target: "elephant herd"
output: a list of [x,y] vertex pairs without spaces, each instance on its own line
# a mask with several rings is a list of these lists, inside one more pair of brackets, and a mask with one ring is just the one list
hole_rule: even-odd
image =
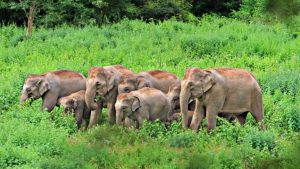
[[87,79],[80,73],[68,70],[60,70],[37,75],[29,75],[25,81],[20,99],[21,103],[27,100],[32,101],[42,97],[42,110],[52,111],[55,106],[63,106],[65,113],[72,113],[76,120],[78,128],[82,127],[89,128],[96,124],[102,113],[102,109],[106,106],[108,113],[108,120],[110,124],[122,125],[127,127],[132,126],[140,128],[145,120],[153,121],[157,119],[165,123],[169,123],[174,120],[178,120],[181,115],[183,128],[190,128],[198,132],[205,115],[207,119],[207,129],[210,131],[216,127],[216,116],[220,116],[230,120],[236,119],[239,123],[244,124],[248,112],[250,112],[263,130],[264,126],[263,120],[264,116],[262,104],[262,92],[254,76],[250,73],[242,69],[230,68],[219,68],[209,69],[191,68],[187,69],[182,81],[174,74],[165,71],[157,70],[142,72],[136,74],[122,65],[114,65],[102,67],[94,67],[89,70]]

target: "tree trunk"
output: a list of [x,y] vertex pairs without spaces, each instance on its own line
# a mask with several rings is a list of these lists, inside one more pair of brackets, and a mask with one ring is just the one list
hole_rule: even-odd
[[27,36],[31,36],[32,34],[32,29],[34,17],[35,5],[35,3],[37,2],[33,1],[30,7],[30,9],[28,19],[28,23]]

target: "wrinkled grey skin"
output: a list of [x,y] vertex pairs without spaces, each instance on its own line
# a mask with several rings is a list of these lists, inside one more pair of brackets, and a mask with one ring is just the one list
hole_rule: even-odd
[[121,65],[115,65],[111,66],[99,67],[90,68],[89,75],[87,79],[86,88],[86,92],[85,97],[87,105],[91,110],[97,110],[91,112],[90,122],[89,124],[89,128],[96,124],[101,113],[103,107],[103,103],[107,103],[108,113],[108,119],[110,124],[116,124],[116,116],[115,103],[117,98],[118,92],[118,85],[121,77],[128,74],[134,74],[129,70]]
[[164,93],[157,89],[151,88],[146,87],[139,90],[128,93],[124,93],[119,95],[115,106],[117,113],[117,124],[122,125],[125,118],[127,117],[132,120],[136,121],[136,128],[140,128],[143,124],[143,121],[146,120],[153,121],[157,119],[161,120],[162,122],[166,122],[169,116],[171,110],[171,106],[169,101],[167,97]]
[[188,102],[191,98],[196,100],[196,106],[190,127],[197,132],[206,113],[207,123],[207,129],[210,131],[216,127],[216,116],[220,113],[228,113],[236,115],[240,115],[244,122],[247,112],[251,112],[256,121],[260,123],[262,129],[264,129],[263,120],[264,116],[262,104],[262,95],[261,90],[256,80],[252,74],[242,69],[220,68],[204,70],[196,68],[191,68],[186,71],[181,85],[182,89],[180,95],[180,105],[183,116],[183,127],[188,129]]
[[88,126],[89,119],[90,117],[91,111],[87,106],[85,100],[85,90],[80,90],[82,91],[79,91],[70,95],[60,98],[58,104],[62,106],[63,107],[66,114],[73,114],[75,118],[77,124],[78,130],[84,123],[84,128],[85,130]]
[[[173,113],[173,114],[169,116],[167,121],[169,124],[173,122],[179,122],[180,119],[182,115],[181,113]],[[188,125],[190,125],[190,123],[191,123],[194,112],[193,111],[189,111],[188,114]]]
[[180,81],[176,75],[165,71],[157,70],[153,70],[151,71],[145,72],[141,72],[135,75],[127,76],[123,77],[120,81],[120,83],[118,87],[118,92],[119,94],[123,93],[127,93],[146,87],[156,88],[156,89],[160,90],[165,93],[168,93],[170,86],[171,86],[176,83],[180,82]]
[[[172,110],[170,116],[171,121],[178,121],[179,117],[181,117],[178,112],[180,112],[180,96],[181,86],[180,82],[177,83],[171,86],[169,91],[167,94],[171,104],[171,108]],[[230,122],[232,122],[237,119],[241,125],[244,125],[245,123],[245,118],[247,114],[242,114],[236,115],[228,113],[219,113],[218,116],[223,118],[229,121]],[[189,114],[189,121],[188,126],[190,126],[190,124],[193,114],[193,112],[195,108],[195,99],[190,99],[189,102],[188,106]]]
[[63,97],[80,90],[85,90],[86,80],[84,76],[80,73],[75,72],[67,70],[57,70],[59,71],[49,72],[44,74],[38,75],[30,75],[25,81],[20,99],[21,104],[27,100],[34,100],[42,98],[42,111],[46,110],[50,113],[57,104],[60,97]]
[[[170,86],[169,90],[167,94],[167,95],[170,101],[171,105],[171,110],[172,108],[171,114],[175,113],[180,112],[180,99],[181,85],[181,81],[179,81]],[[188,109],[189,111],[193,111],[195,107],[195,101],[191,99],[189,100]]]
[[170,87],[168,92],[167,95],[171,105],[171,114],[178,112],[180,112],[180,94],[181,88],[180,81],[177,82],[179,83],[176,83],[171,86]]

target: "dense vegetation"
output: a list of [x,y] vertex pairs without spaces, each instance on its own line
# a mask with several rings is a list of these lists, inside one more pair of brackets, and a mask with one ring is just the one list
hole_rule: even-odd
[[[88,26],[81,28],[63,26],[52,29],[39,28],[35,29],[32,37],[25,36],[25,29],[11,25],[0,27],[0,66],[1,72],[0,79],[1,83],[0,90],[0,168],[10,167],[15,168],[283,168],[296,168],[299,164],[300,145],[299,141],[300,121],[300,40],[296,31],[281,23],[264,24],[260,22],[247,22],[215,16],[206,16],[192,23],[185,23],[171,20],[156,24],[152,22],[146,23],[136,20],[131,21],[125,20],[119,23],[100,27]],[[235,67],[247,69],[256,76],[263,91],[266,131],[260,131],[252,116],[248,114],[246,126],[242,127],[236,123],[231,124],[222,119],[218,119],[218,128],[208,135],[205,129],[197,133],[182,130],[179,122],[167,127],[159,123],[148,123],[139,131],[107,125],[106,114],[98,126],[86,132],[77,131],[73,117],[62,116],[62,109],[57,108],[51,113],[41,112],[40,108],[41,100],[35,102],[31,105],[19,105],[19,97],[24,80],[31,73],[41,73],[63,68],[78,71],[86,75],[89,68],[96,65],[101,66],[113,64],[122,64],[136,72],[144,70],[161,69],[175,73],[181,78],[186,68],[194,66],[203,68],[218,67]]]
[[125,18],[132,19],[140,19],[148,21],[160,21],[172,18],[185,22],[195,20],[195,16],[198,17],[204,14],[210,14],[212,13],[220,15],[248,19],[254,16],[259,17],[267,13],[276,17],[285,18],[285,19],[298,14],[300,10],[300,0],[213,0],[154,0],[52,0],[48,1],[40,0],[0,0],[0,18],[1,24],[10,24],[14,23],[20,26],[27,25],[27,21],[30,15],[30,8],[33,8],[32,16],[34,25],[37,27],[44,27],[49,28],[64,24],[70,25],[83,26],[87,24],[92,24],[101,25],[109,23],[115,23]]

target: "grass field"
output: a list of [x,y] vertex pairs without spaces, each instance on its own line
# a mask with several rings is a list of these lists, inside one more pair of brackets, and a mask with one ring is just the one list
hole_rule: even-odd
[[[88,26],[83,28],[63,26],[53,29],[45,29],[41,28],[33,32],[33,36],[29,38],[24,35],[26,30],[12,25],[0,27],[0,109],[0,168],[148,168],[265,168],[297,168],[300,164],[300,145],[299,140],[300,118],[300,39],[286,26],[280,23],[264,24],[257,22],[248,23],[232,19],[207,16],[196,23],[185,23],[174,21],[168,21],[158,24],[124,20],[120,23],[102,27]],[[19,105],[19,98],[25,78],[30,74],[36,74],[63,68],[81,72],[85,75],[91,66],[104,66],[113,64],[121,64],[136,72],[154,69],[161,69],[175,73],[181,78],[188,67],[210,68],[215,67],[232,67],[243,68],[252,72],[258,80],[263,92],[266,131],[261,131],[252,116],[248,114],[246,126],[242,127],[237,124],[232,124],[222,119],[218,119],[217,128],[212,134],[207,134],[205,129],[196,134],[190,131],[182,131],[180,123],[175,123],[167,128],[158,122],[148,123],[139,131],[107,125],[106,114],[98,126],[86,132],[77,131],[75,123],[72,117],[66,117],[62,115],[62,109],[56,108],[51,114],[40,111],[41,99],[30,105]]]

